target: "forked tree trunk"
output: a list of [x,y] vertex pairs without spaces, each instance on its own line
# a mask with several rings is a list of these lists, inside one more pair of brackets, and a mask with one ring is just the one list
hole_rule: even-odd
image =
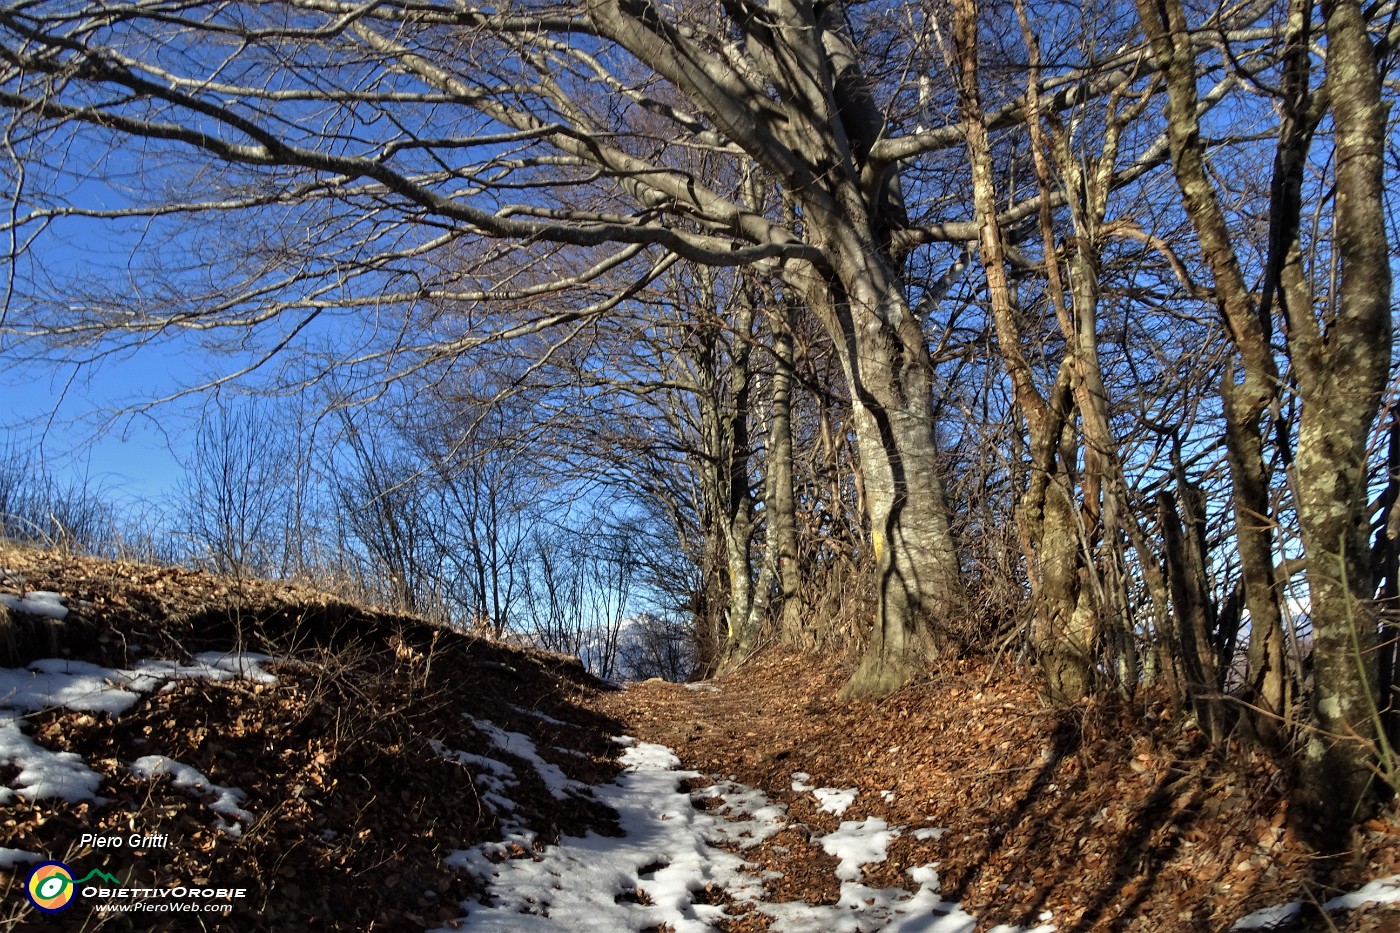
[[1038,569],[1041,581],[1035,636],[1047,695],[1057,702],[1073,702],[1090,693],[1094,685],[1097,625],[1093,605],[1081,574],[1083,565],[1081,539],[1073,495],[1066,478],[1060,477],[1048,484],[1043,502],[1043,514],[1038,530]]
[[[1071,702],[1091,691],[1099,624],[1088,577],[1095,569],[1086,565],[1086,551],[1072,471],[1077,454],[1075,429],[1069,422],[1074,365],[1072,359],[1062,362],[1047,400],[1037,388],[1008,281],[1005,236],[998,223],[994,164],[978,73],[978,6],[975,0],[954,0],[953,27],[958,92],[970,163],[974,206],[979,227],[979,245],[999,348],[1011,381],[1016,404],[1026,420],[1032,473],[1017,503],[1016,520],[1034,596],[1035,618],[1033,638],[1049,698]],[[1047,264],[1050,291],[1058,313],[1063,310],[1067,297],[1054,259]],[[1040,231],[1050,245],[1046,254],[1053,257],[1054,233],[1047,202],[1043,202]],[[1048,172],[1037,150],[1037,171],[1043,189],[1048,186]],[[1072,355],[1080,339],[1070,324],[1064,326]]]
[[802,131],[792,137],[795,154],[815,172],[813,182],[792,186],[791,195],[803,218],[807,239],[825,255],[824,269],[804,262],[788,262],[783,271],[833,340],[850,392],[875,576],[876,618],[867,650],[845,691],[848,696],[890,693],[918,674],[963,605],[961,572],[954,549],[936,450],[933,368],[922,326],[910,307],[891,247],[890,228],[899,221],[887,196],[897,185],[897,167],[874,164],[868,157],[885,124],[883,111],[873,96],[839,3],[818,7],[778,0],[769,7],[789,43],[770,47],[788,73],[802,75],[791,84],[788,111]]
[[[932,365],[921,326],[913,314],[893,260],[890,232],[900,219],[884,207],[895,180],[892,166],[877,164],[870,156],[885,127],[884,113],[859,65],[862,57],[850,35],[843,5],[777,0],[760,7],[736,3],[724,4],[754,67],[762,71],[759,83],[699,53],[688,32],[651,5],[592,0],[584,5],[593,27],[670,81],[771,175],[802,217],[801,238],[815,248],[813,256],[787,258],[780,271],[818,317],[837,348],[852,398],[876,574],[877,616],[869,650],[850,686],[851,693],[887,693],[914,675],[931,641],[929,625],[959,610],[961,582],[935,458]],[[771,237],[778,234],[755,214],[742,214],[733,221]],[[756,89],[769,86],[781,96],[781,109]]]
[[872,389],[855,404],[870,523],[878,602],[878,619],[869,647],[846,691],[847,695],[886,694],[918,674],[927,658],[936,655],[946,642],[946,628],[963,604],[959,569],[953,546],[941,484],[935,472],[928,387],[913,379],[903,382],[892,378],[888,384]]

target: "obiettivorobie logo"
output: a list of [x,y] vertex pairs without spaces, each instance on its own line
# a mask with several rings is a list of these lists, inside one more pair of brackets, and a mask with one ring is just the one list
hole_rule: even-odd
[[32,870],[26,883],[25,894],[36,909],[48,913],[55,913],[65,910],[73,903],[76,887],[96,878],[120,888],[123,884],[119,879],[99,869],[94,869],[81,879],[75,879],[72,871],[66,864],[56,861],[50,861],[39,864]]
[[233,907],[233,902],[248,897],[248,888],[181,884],[171,887],[128,886],[118,878],[100,869],[95,869],[76,879],[73,870],[61,861],[46,861],[35,867],[26,881],[25,894],[32,905],[40,912],[52,914],[66,910],[76,898],[97,901],[95,909],[141,912],[229,912]]

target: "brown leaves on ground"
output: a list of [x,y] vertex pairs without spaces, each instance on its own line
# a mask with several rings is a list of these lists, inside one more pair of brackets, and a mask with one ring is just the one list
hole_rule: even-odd
[[[1254,909],[1300,899],[1315,902],[1400,870],[1400,828],[1393,813],[1359,826],[1346,853],[1319,853],[1285,771],[1239,746],[1213,753],[1187,717],[1150,693],[1131,703],[1099,700],[1070,709],[1049,708],[1017,670],[965,661],[931,672],[930,679],[878,702],[839,702],[840,663],[771,652],[719,681],[689,687],[652,681],[619,693],[600,692],[575,659],[510,648],[403,617],[356,607],[303,587],[0,547],[0,591],[58,590],[72,609],[63,623],[0,614],[0,666],[17,666],[39,657],[70,657],[126,669],[146,657],[185,661],[200,651],[242,648],[273,654],[277,683],[183,681],[149,694],[118,718],[59,709],[28,717],[27,734],[48,749],[73,751],[102,776],[106,805],[21,800],[0,808],[0,846],[43,853],[85,872],[99,866],[131,886],[189,884],[248,887],[252,896],[229,915],[196,925],[189,915],[67,913],[36,919],[19,894],[28,867],[0,870],[0,921],[40,929],[413,931],[453,922],[474,884],[442,863],[451,852],[502,837],[498,817],[479,797],[473,768],[435,754],[430,741],[514,765],[516,818],[548,844],[563,834],[615,831],[612,814],[578,799],[556,800],[529,764],[494,746],[462,713],[531,737],[541,754],[584,783],[612,780],[620,731],[674,747],[686,767],[753,785],[790,808],[788,828],[745,853],[759,869],[783,873],[767,885],[771,901],[836,902],[835,860],[815,841],[845,821],[877,817],[904,829],[882,863],[865,866],[865,884],[914,889],[906,869],[937,862],[944,899],[960,902],[982,922],[1034,925],[1047,910],[1059,932],[1224,930]],[[237,837],[222,829],[209,803],[170,783],[133,777],[130,762],[155,753],[195,767],[214,784],[242,788],[251,819]],[[1292,929],[1400,930],[1396,910],[1375,908],[1295,924]],[[166,848],[99,850],[77,845],[82,833],[167,835]],[[844,814],[821,812],[812,793],[792,790],[793,772],[806,772],[811,786],[860,789]],[[730,933],[765,929],[767,919],[753,911],[728,923]]]
[[[582,704],[598,687],[573,658],[518,650],[402,617],[353,607],[304,587],[227,579],[187,571],[0,549],[5,591],[53,589],[66,595],[71,614],[62,624],[9,628],[7,667],[54,655],[127,669],[146,657],[187,661],[202,650],[260,650],[281,660],[266,665],[278,682],[181,680],[148,695],[118,718],[60,709],[29,717],[26,733],[47,749],[75,752],[105,779],[97,792],[111,801],[104,805],[44,799],[0,806],[0,845],[61,859],[81,873],[100,867],[130,887],[191,885],[248,888],[251,896],[217,919],[144,913],[97,915],[80,905],[52,918],[33,915],[20,892],[29,866],[0,869],[0,927],[14,921],[44,929],[200,929],[292,931],[408,931],[436,927],[463,915],[458,902],[475,893],[470,878],[442,864],[451,852],[502,837],[497,816],[479,797],[473,768],[435,753],[430,742],[512,763],[519,783],[508,791],[519,819],[551,843],[562,833],[615,832],[612,812],[582,800],[556,801],[530,764],[494,746],[463,713],[530,736],[541,754],[581,782],[607,782],[617,773],[610,736],[622,730]],[[137,779],[129,764],[141,756],[159,754],[196,768],[212,783],[246,791],[241,806],[254,816],[237,836],[220,827],[219,815],[168,779]],[[83,833],[126,835],[167,835],[165,848],[97,850],[77,844]]]
[[[937,862],[943,899],[960,902],[986,928],[1000,922],[1034,927],[1046,910],[1058,932],[1223,930],[1256,909],[1297,900],[1320,902],[1375,878],[1400,873],[1400,822],[1392,815],[1358,827],[1348,852],[1319,853],[1285,774],[1272,762],[1235,746],[1214,754],[1189,719],[1150,693],[1134,702],[1095,700],[1070,709],[1047,708],[1028,679],[1013,669],[968,660],[947,665],[923,682],[878,702],[841,702],[841,665],[772,651],[735,673],[708,684],[684,686],[652,682],[599,698],[599,706],[641,739],[673,746],[688,768],[737,778],[789,806],[791,826],[746,855],[783,878],[768,884],[770,900],[834,904],[840,895],[832,858],[813,840],[847,821],[876,817],[905,828],[882,863],[864,867],[866,885],[915,889],[906,869]],[[855,801],[840,816],[820,811],[813,793],[792,790],[792,773],[806,772],[813,787],[859,788]],[[1373,907],[1330,919],[1344,930],[1400,930],[1400,912]],[[735,930],[764,929],[765,917],[750,915]],[[1328,921],[1315,917],[1289,929],[1329,929]]]

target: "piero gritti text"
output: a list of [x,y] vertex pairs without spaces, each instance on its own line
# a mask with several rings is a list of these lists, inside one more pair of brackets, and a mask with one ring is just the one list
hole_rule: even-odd
[[79,845],[99,849],[105,848],[116,849],[120,848],[139,849],[165,849],[168,843],[168,833],[150,834],[133,833],[128,835],[83,833],[79,840]]

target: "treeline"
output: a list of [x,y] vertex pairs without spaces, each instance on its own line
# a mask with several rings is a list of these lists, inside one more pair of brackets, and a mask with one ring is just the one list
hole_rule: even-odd
[[499,412],[493,412],[450,451],[419,447],[428,440],[420,431],[376,417],[367,431],[364,414],[315,412],[301,400],[238,399],[208,406],[184,451],[185,471],[163,501],[141,503],[92,481],[54,479],[34,452],[13,441],[0,458],[0,537],[74,553],[192,567],[233,577],[303,581],[343,597],[579,657],[601,678],[686,677],[694,671],[693,635],[683,594],[660,566],[643,567],[639,537],[622,516],[626,504],[605,497],[580,500],[578,489],[560,491],[554,478],[499,433]]
[[[379,5],[355,11],[313,0],[162,10],[40,3],[0,12],[0,94],[10,118],[11,284],[4,332],[41,357],[136,349],[227,354],[205,390],[239,381],[304,406],[281,441],[259,436],[259,416],[221,415],[202,432],[182,532],[214,564],[324,562],[402,605],[499,630],[535,626],[566,648],[581,619],[617,620],[635,593],[690,628],[700,671],[721,669],[772,643],[853,653],[849,696],[886,694],[923,675],[932,659],[976,652],[1035,664],[1051,702],[1154,688],[1174,696],[1217,741],[1239,734],[1295,761],[1319,813],[1338,825],[1395,788],[1400,461],[1391,268],[1396,253],[1395,4],[1272,0],[1201,9],[1176,0],[1112,4],[631,2]],[[58,276],[36,256],[65,230],[98,224],[131,255],[119,277]],[[281,479],[259,494],[265,461]]]

